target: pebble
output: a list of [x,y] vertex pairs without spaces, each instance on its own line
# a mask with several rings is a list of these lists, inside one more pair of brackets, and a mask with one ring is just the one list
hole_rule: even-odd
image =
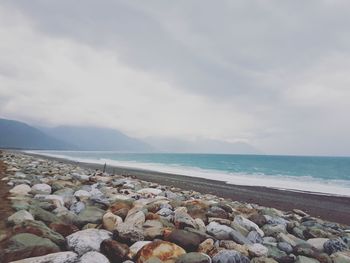
[[350,227],[314,218],[303,211],[296,209],[286,212],[272,208],[223,199],[215,196],[152,183],[117,174],[112,175],[66,163],[62,163],[18,153],[10,153],[4,152],[1,159],[8,167],[5,182],[12,187],[10,191],[10,199],[16,211],[7,219],[8,231],[0,231],[1,244],[4,248],[0,253],[0,262],[19,260],[18,263],[74,263],[106,263],[110,262],[139,263],[232,263],[350,263]]

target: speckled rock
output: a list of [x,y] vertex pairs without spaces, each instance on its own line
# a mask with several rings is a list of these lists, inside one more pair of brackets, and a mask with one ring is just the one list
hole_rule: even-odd
[[66,237],[66,241],[69,249],[70,249],[81,255],[90,251],[100,251],[100,244],[101,244],[103,240],[109,239],[112,237],[112,233],[108,231],[104,230],[92,229],[85,229],[87,230],[82,230],[74,233]]

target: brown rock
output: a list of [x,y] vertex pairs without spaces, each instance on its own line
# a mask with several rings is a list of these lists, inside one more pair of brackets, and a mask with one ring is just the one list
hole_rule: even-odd
[[129,252],[129,247],[126,245],[118,242],[114,240],[108,239],[110,240],[105,240],[101,243],[100,248],[101,252],[113,263],[118,263],[122,262],[127,259],[127,256]]
[[189,200],[191,201],[187,201],[184,206],[187,208],[187,213],[193,218],[198,218],[202,219],[206,224],[207,222],[207,218],[206,214],[209,208],[208,204],[200,200]]
[[143,263],[152,258],[158,258],[161,262],[168,263],[175,263],[176,259],[180,256],[186,253],[185,250],[173,243],[157,240],[159,241],[154,241],[144,246],[138,253],[136,257],[137,259],[137,263]]
[[119,216],[124,220],[132,206],[131,202],[127,201],[118,201],[114,203],[108,209],[114,214]]
[[197,251],[199,245],[203,240],[200,236],[194,233],[184,230],[175,229],[167,238],[167,240],[176,244],[182,247],[183,248],[188,252],[192,252]]
[[256,224],[260,227],[261,227],[267,223],[266,219],[263,215],[256,213],[252,214],[252,215],[248,217],[248,219]]
[[214,240],[209,238],[205,240],[198,246],[198,248],[197,252],[200,252],[209,255],[211,257],[218,253],[218,251],[217,247],[214,246]]
[[151,212],[149,212],[148,214],[147,212],[146,219],[147,220],[157,220],[161,217],[159,215]]
[[64,237],[65,237],[75,232],[79,231],[79,228],[77,226],[73,225],[64,224],[58,223],[51,223],[49,226],[52,230],[60,234]]

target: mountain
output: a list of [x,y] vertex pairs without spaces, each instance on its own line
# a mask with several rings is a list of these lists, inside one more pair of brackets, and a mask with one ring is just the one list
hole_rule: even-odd
[[75,146],[74,150],[78,150],[113,151],[143,152],[147,152],[152,151],[153,148],[149,145],[140,140],[130,137],[117,130],[112,129],[92,127],[86,126],[59,126],[54,128],[42,128],[46,133],[51,136]]
[[247,143],[243,142],[235,142],[233,143],[217,140],[198,138],[194,140],[186,140],[174,138],[160,137],[149,137],[144,139],[148,143],[153,146],[158,151],[166,152],[183,153],[212,153],[235,154],[261,154],[261,152],[253,146]]
[[65,142],[59,140],[46,134],[38,129],[28,125],[22,122],[12,120],[2,119],[0,117],[0,148],[8,148],[46,150],[62,150],[67,149],[73,146]]

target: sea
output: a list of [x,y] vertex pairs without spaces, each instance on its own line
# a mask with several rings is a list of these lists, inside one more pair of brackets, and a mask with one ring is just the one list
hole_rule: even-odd
[[228,184],[251,186],[263,186],[272,188],[285,189],[293,191],[309,192],[327,195],[350,196],[350,157],[293,156],[265,155],[212,154],[195,154],[163,153],[129,153],[94,151],[32,151],[30,152],[49,156],[63,158],[80,162],[95,163],[121,167],[131,168],[168,173],[165,177],[174,174],[224,181]]

